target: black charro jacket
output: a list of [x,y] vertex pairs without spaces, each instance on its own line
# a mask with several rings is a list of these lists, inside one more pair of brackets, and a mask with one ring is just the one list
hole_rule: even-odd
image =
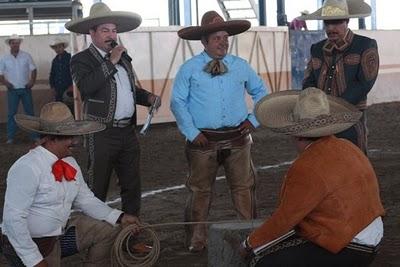
[[316,87],[324,91],[328,94],[341,97],[350,103],[356,105],[362,110],[366,108],[366,103],[367,95],[375,83],[378,74],[379,66],[379,58],[376,40],[355,34],[349,29],[345,37],[341,44],[334,44],[325,39],[311,46],[311,58],[308,64],[303,83],[303,89],[310,87]]
[[[71,60],[71,71],[73,79],[77,86],[81,94],[84,105],[84,115],[85,119],[93,120],[101,122],[107,125],[107,127],[111,127],[115,115],[117,94],[117,88],[114,75],[117,71],[116,67],[108,60],[103,57],[92,44],[88,48],[73,56]],[[131,63],[123,57],[120,63],[124,68],[128,74],[131,85],[133,91],[134,103],[139,105],[150,106],[149,97],[151,93],[139,87],[135,86],[135,79]],[[136,125],[136,107],[135,113],[132,117],[132,124]]]

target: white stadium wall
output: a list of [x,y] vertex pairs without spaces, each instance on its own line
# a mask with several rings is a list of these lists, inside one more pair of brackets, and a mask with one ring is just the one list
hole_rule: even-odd
[[[140,28],[132,32],[120,34],[120,42],[126,47],[133,60],[133,64],[138,81],[142,87],[162,96],[163,105],[154,118],[154,122],[167,122],[175,120],[168,108],[172,82],[180,66],[184,61],[202,50],[202,44],[198,41],[186,41],[179,38],[176,33],[181,27],[170,26],[172,27],[158,27]],[[262,77],[271,91],[287,90],[291,87],[289,45],[287,27],[253,27],[252,29],[231,39],[231,53],[240,56],[249,61],[258,74]],[[379,48],[381,66],[378,79],[373,89],[369,95],[369,104],[394,101],[400,101],[398,90],[400,82],[400,53],[395,46],[396,35],[400,37],[400,31],[361,31],[360,33],[377,39]],[[20,48],[31,54],[38,68],[38,75],[37,82],[33,89],[35,112],[38,113],[42,105],[52,100],[52,95],[48,83],[48,78],[51,62],[55,55],[54,51],[48,46],[53,39],[60,36],[71,40],[72,46],[66,50],[79,51],[88,45],[90,37],[82,35],[73,38],[69,35],[41,35],[37,36],[26,36]],[[5,86],[0,86],[0,122],[5,122],[7,114],[7,103],[6,90]],[[9,48],[4,41],[6,37],[0,37],[0,55],[8,52]],[[142,123],[146,116],[147,108],[139,108],[138,122]]]

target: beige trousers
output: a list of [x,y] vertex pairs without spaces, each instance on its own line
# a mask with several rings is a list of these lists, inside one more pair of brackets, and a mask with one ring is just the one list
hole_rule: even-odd
[[[189,196],[186,203],[185,216],[185,221],[207,221],[209,210],[211,204],[214,185],[218,169],[221,164],[224,168],[226,177],[230,190],[233,203],[237,214],[239,218],[247,220],[255,218],[256,214],[255,181],[256,172],[251,159],[251,145],[250,143],[240,147],[227,149],[211,150],[205,151],[198,149],[194,149],[187,145],[186,150],[187,159],[189,164],[189,173],[186,185],[189,191]],[[207,225],[201,224],[192,226],[188,226],[186,230],[186,244],[196,247],[205,247],[207,243]]]
[[[83,255],[82,264],[86,267],[92,266],[101,267],[107,267],[111,266],[110,256],[112,247],[115,239],[119,233],[121,229],[120,227],[114,227],[106,222],[97,220],[85,215],[75,215],[68,222],[67,227],[75,227],[77,244],[78,251]],[[61,251],[59,242],[57,242],[53,250],[46,260],[50,266],[60,266]]]

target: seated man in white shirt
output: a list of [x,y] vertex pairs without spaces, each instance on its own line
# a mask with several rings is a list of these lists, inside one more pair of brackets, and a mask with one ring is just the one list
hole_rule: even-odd
[[[133,233],[138,234],[140,221],[136,216],[125,214],[119,210],[111,208],[94,196],[83,179],[82,172],[75,159],[71,156],[73,148],[77,145],[77,136],[102,131],[105,127],[102,123],[91,121],[75,121],[68,107],[60,102],[51,102],[42,107],[40,118],[31,116],[19,114],[15,116],[16,123],[23,129],[41,135],[40,145],[30,151],[15,162],[8,172],[4,207],[1,243],[4,255],[12,266],[60,266],[61,251],[60,240],[64,235],[68,235],[68,239],[73,241],[69,249],[76,252],[88,250],[85,261],[85,266],[111,266],[110,255],[112,245],[122,226],[133,225]],[[72,208],[81,210],[83,214],[70,218]]]

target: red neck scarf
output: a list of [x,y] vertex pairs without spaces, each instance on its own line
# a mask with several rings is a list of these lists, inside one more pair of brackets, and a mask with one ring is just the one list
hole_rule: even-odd
[[52,169],[52,173],[54,174],[55,178],[56,181],[61,182],[63,177],[68,181],[70,181],[75,180],[75,176],[77,172],[77,170],[69,164],[60,159],[53,164]]

